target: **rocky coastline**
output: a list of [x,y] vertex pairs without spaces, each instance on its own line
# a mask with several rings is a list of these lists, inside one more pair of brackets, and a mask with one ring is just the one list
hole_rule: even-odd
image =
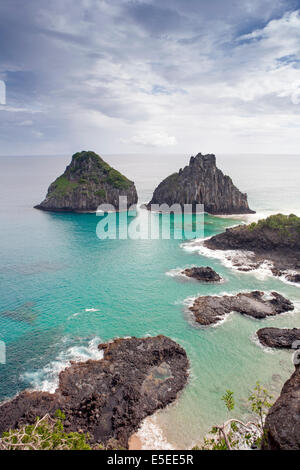
[[294,309],[293,303],[277,292],[273,292],[268,295],[263,292],[257,291],[247,293],[240,293],[236,295],[212,296],[202,296],[197,298],[189,309],[193,314],[195,321],[201,325],[206,326],[215,324],[223,320],[226,315],[232,312],[236,312],[241,314],[250,316],[257,319],[261,319],[279,314],[285,312],[290,311]]
[[75,363],[60,373],[58,387],[54,394],[35,391],[24,391],[12,400],[0,405],[0,435],[7,430],[33,423],[37,416],[41,417],[48,413],[52,416],[58,408],[66,415],[64,426],[67,432],[75,431],[89,434],[91,443],[100,443],[109,448],[128,448],[128,440],[137,429],[144,418],[173,402],[187,383],[189,364],[185,350],[172,340],[164,336],[157,337],[118,339],[106,344],[99,345],[99,349],[104,350],[104,359],[96,361],[92,360],[82,363]]
[[212,250],[235,251],[242,251],[248,262],[239,263],[238,258],[231,258],[235,267],[242,272],[251,271],[259,268],[267,261],[274,276],[279,277],[283,276],[286,281],[293,283],[300,283],[300,219],[294,215],[286,216],[278,214],[260,221],[256,224],[244,225],[226,229],[226,231],[209,239],[204,241],[204,246]]
[[300,394],[300,367],[298,363],[292,376],[287,380],[282,389],[280,396],[270,410],[266,418],[264,428],[264,439],[262,445],[263,450],[300,450],[300,402],[299,398]]

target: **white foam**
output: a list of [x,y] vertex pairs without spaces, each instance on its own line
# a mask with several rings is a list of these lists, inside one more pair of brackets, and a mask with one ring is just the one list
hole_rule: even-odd
[[85,309],[85,312],[99,312],[99,310],[94,308],[89,308]]
[[51,362],[41,369],[33,372],[26,372],[22,375],[22,379],[30,384],[31,388],[36,390],[54,393],[58,386],[59,380],[59,375],[63,370],[71,365],[71,361],[78,362],[83,362],[92,359],[99,360],[103,358],[103,351],[98,350],[98,344],[101,343],[101,339],[96,337],[89,342],[87,346],[73,346],[66,350],[61,352],[54,361]]
[[141,442],[141,450],[176,450],[166,439],[163,434],[162,430],[158,424],[156,415],[154,415],[145,419],[142,423],[139,429],[136,433]]
[[254,252],[241,250],[214,250],[204,246],[204,242],[208,238],[196,241],[182,244],[181,247],[187,251],[191,252],[195,252],[201,256],[220,260],[225,267],[235,270],[236,272],[255,275],[258,279],[263,280],[267,277],[274,276],[272,272],[273,264],[268,260],[258,263],[253,259],[255,256]]

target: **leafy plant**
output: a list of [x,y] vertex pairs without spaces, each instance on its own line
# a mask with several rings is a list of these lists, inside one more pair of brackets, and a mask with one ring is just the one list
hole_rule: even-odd
[[[202,446],[195,446],[192,450],[232,450],[242,448],[258,447],[263,437],[264,429],[264,422],[268,410],[272,405],[271,401],[272,397],[266,389],[257,382],[253,391],[248,400],[253,417],[251,421],[245,422],[235,418],[230,418],[221,425],[212,427],[208,436],[204,438]],[[228,389],[225,394],[221,398],[230,414],[233,411],[235,406],[234,393]]]
[[37,417],[35,424],[22,426],[21,428],[8,431],[4,433],[0,439],[0,450],[91,450],[91,446],[87,441],[89,436],[84,434],[75,432],[67,433],[64,431],[63,422],[65,418],[64,414],[58,409],[55,414],[55,418],[53,418],[48,414],[41,418]]

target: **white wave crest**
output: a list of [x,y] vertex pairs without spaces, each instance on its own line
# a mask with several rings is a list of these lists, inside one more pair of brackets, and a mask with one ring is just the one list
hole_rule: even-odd
[[98,344],[101,343],[101,339],[96,337],[86,345],[73,346],[62,352],[58,355],[56,359],[37,371],[29,372],[25,372],[22,376],[23,380],[30,384],[30,387],[36,390],[54,393],[58,386],[59,380],[59,373],[71,365],[71,361],[78,362],[83,362],[92,359],[99,360],[103,358],[103,351],[98,350]]
[[176,450],[165,438],[162,430],[158,424],[157,420],[157,416],[154,415],[145,419],[142,423],[139,429],[136,434],[139,439],[141,443],[141,450]]

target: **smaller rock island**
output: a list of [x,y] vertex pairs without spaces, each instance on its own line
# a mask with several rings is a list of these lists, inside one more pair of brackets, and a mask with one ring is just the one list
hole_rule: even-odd
[[166,204],[170,206],[174,204],[180,204],[182,208],[186,204],[192,205],[193,209],[199,204],[203,204],[205,212],[212,214],[246,214],[255,213],[248,207],[247,195],[240,192],[234,184],[229,176],[224,175],[222,171],[216,167],[216,158],[214,154],[203,155],[200,153],[195,157],[191,157],[189,165],[163,180],[155,190],[152,199],[147,206],[150,211],[152,205],[159,205]]
[[201,282],[218,282],[222,281],[222,279],[220,275],[210,267],[209,266],[205,267],[201,266],[202,267],[198,267],[186,268],[183,272],[182,270],[182,274],[186,276],[194,279]]
[[44,201],[34,208],[46,211],[63,212],[96,212],[100,204],[109,204],[114,206],[118,211],[119,205],[119,196],[127,196],[127,208],[136,204],[138,199],[137,192],[134,183],[127,178],[108,164],[98,155],[94,152],[90,151],[83,151],[73,155],[70,165],[66,168],[65,172],[50,185],[47,195]]
[[248,293],[240,293],[236,295],[212,296],[201,296],[196,299],[190,309],[194,316],[196,322],[202,325],[210,325],[215,324],[222,320],[229,313],[234,312],[260,319],[286,312],[294,309],[292,302],[275,291],[268,295],[260,291],[253,291]]
[[300,328],[295,328],[291,329],[283,328],[265,327],[257,331],[257,335],[259,340],[262,345],[268,347],[272,348],[285,349],[292,349],[293,343],[298,340],[300,345]]

